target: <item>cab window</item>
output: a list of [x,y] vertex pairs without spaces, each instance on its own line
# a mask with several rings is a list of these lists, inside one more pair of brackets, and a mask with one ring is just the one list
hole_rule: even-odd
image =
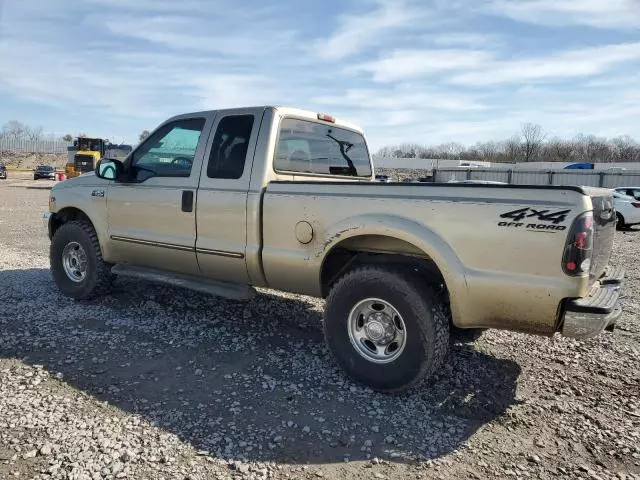
[[274,164],[276,171],[283,172],[295,172],[311,174],[363,177],[371,177],[371,170],[369,154],[363,136],[357,132],[321,123],[291,118],[285,118],[281,123]]
[[249,143],[254,123],[254,115],[229,115],[220,120],[215,134],[207,168],[207,175],[209,178],[230,179],[238,179],[242,177],[244,171]]

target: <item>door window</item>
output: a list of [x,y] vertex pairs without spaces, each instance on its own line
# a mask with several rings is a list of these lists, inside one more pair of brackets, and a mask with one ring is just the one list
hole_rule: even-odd
[[144,142],[134,153],[131,161],[133,177],[141,181],[154,176],[165,177],[190,177],[193,163],[201,134],[205,124],[205,118],[190,118],[169,123],[163,126]]

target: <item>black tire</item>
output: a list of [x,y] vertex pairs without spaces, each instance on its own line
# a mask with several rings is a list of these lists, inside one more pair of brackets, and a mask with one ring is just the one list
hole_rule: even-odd
[[[90,298],[96,295],[108,292],[115,276],[111,273],[111,265],[104,262],[96,233],[92,225],[86,221],[71,221],[60,226],[53,236],[50,248],[50,262],[53,279],[57,286],[64,294],[77,300]],[[85,250],[87,261],[86,274],[83,280],[79,282],[75,282],[67,275],[63,266],[62,257],[64,247],[71,242],[76,242]]]
[[[449,344],[449,321],[448,310],[433,289],[418,278],[400,270],[392,270],[379,266],[363,266],[355,269],[341,277],[332,288],[326,303],[324,325],[325,340],[336,361],[350,378],[377,391],[388,392],[398,392],[406,390],[426,379],[439,370],[446,356]],[[403,318],[406,329],[406,344],[401,354],[391,362],[382,364],[366,359],[351,342],[348,329],[348,318],[353,307],[363,300],[370,298],[377,298],[391,304]]]
[[478,340],[486,330],[482,328],[459,328],[454,326],[450,326],[450,332],[451,338],[453,342],[466,343],[472,343]]
[[619,213],[616,213],[617,218],[616,229],[619,230],[625,230],[627,227],[625,223],[624,217]]

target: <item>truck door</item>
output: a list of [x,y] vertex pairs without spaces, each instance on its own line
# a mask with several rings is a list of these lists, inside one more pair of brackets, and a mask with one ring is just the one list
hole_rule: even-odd
[[196,253],[201,272],[206,277],[242,284],[250,283],[246,266],[247,222],[247,199],[258,134],[264,113],[264,108],[249,108],[218,112],[211,141],[203,163],[197,197],[197,211],[196,216],[197,230]]
[[160,266],[164,269],[187,274],[198,274],[199,270],[195,252],[196,229],[195,212],[196,192],[204,154],[214,117],[213,112],[176,117],[161,126],[133,151],[126,163],[131,166],[132,177],[126,182],[114,182],[108,192],[107,200],[110,261],[145,266]]

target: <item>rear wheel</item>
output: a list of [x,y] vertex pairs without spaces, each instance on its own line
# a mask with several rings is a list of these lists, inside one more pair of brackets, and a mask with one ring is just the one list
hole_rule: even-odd
[[97,294],[107,292],[115,276],[110,271],[111,265],[103,261],[102,255],[95,230],[88,221],[72,221],[62,225],[54,234],[50,248],[50,261],[53,278],[58,288],[66,295],[76,299],[87,299]]
[[344,275],[333,287],[327,300],[324,326],[325,338],[329,348],[337,362],[350,378],[378,391],[395,392],[406,390],[430,376],[440,368],[446,355],[449,341],[449,320],[445,306],[431,288],[419,279],[399,270],[391,270],[377,265],[358,268]]
[[620,213],[616,213],[617,219],[616,228],[619,230],[623,230],[627,228],[624,218]]

